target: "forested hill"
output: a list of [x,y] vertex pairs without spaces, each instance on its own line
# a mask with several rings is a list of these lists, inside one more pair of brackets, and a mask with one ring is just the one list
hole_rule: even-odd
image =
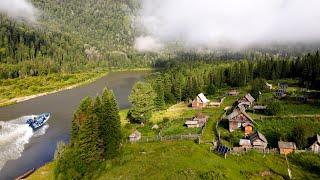
[[5,14],[0,14],[0,79],[14,78],[19,77],[45,75],[52,73],[70,73],[105,68],[138,68],[151,67],[154,61],[144,54],[136,53],[133,49],[133,43],[135,34],[133,26],[132,18],[139,6],[138,0],[31,0],[35,7],[41,11],[41,14],[36,25],[10,19]]
[[98,49],[127,51],[131,49],[132,46],[134,33],[132,27],[132,17],[138,8],[138,0],[32,0],[35,6],[43,11],[43,18],[42,22],[50,27],[65,33],[69,33],[79,41],[85,44],[89,44],[98,48]]

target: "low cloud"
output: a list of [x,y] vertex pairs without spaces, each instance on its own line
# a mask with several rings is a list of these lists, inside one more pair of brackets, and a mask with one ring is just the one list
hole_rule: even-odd
[[13,18],[17,20],[23,20],[34,23],[37,21],[37,17],[38,11],[28,0],[0,0],[0,13],[3,13],[7,15],[11,18]]
[[182,41],[186,46],[193,47],[201,46],[216,47],[243,47],[250,46],[254,44],[281,43],[293,43],[298,42],[307,43],[320,41],[320,13],[319,9],[320,5],[320,0],[216,0],[142,0],[142,9],[140,12],[140,19],[138,23],[148,36],[144,41],[138,38],[137,40],[143,48],[146,43],[146,48],[151,47],[147,43],[154,44],[151,39],[159,39],[158,43],[166,43],[174,41]]
[[140,51],[147,52],[157,51],[161,49],[162,48],[162,44],[157,40],[150,36],[139,36],[141,37],[137,37],[135,41],[135,48]]

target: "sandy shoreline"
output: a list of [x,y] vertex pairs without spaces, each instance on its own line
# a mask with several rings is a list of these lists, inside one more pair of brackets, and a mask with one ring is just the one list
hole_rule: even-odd
[[84,85],[91,83],[107,75],[109,73],[107,72],[106,72],[92,79],[69,86],[55,90],[48,92],[40,93],[32,95],[27,96],[19,97],[14,98],[0,103],[0,107],[2,107],[13,104],[22,102],[33,99],[39,97],[48,95],[63,91],[68,90]]

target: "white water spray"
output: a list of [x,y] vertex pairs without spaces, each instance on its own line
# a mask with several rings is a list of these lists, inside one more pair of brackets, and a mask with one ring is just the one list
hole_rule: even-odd
[[27,119],[33,118],[33,116],[25,116],[9,121],[0,121],[0,171],[4,166],[7,161],[17,159],[19,158],[24,150],[24,146],[28,143],[32,137],[37,137],[45,134],[47,129],[48,129],[49,125],[46,125],[34,132],[33,130],[26,122]]

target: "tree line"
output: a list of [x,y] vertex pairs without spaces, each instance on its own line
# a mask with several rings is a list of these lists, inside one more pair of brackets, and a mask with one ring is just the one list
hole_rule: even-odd
[[93,175],[92,173],[98,169],[103,161],[113,159],[118,156],[120,152],[121,130],[119,111],[115,97],[111,90],[105,89],[101,97],[97,96],[94,100],[88,97],[83,99],[74,115],[72,122],[72,126],[70,144],[68,145],[59,145],[55,157],[56,159],[54,167],[54,174],[56,179],[89,179]]

